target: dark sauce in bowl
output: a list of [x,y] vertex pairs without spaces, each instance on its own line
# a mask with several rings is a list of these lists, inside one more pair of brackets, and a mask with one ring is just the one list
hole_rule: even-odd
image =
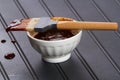
[[40,32],[34,36],[34,37],[38,39],[50,41],[61,40],[72,37],[73,36],[74,36],[70,30],[50,30],[42,33]]

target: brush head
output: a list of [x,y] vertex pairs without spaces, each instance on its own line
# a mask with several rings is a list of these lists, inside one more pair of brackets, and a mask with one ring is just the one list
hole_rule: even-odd
[[28,26],[28,25],[32,19],[30,18],[26,19],[16,19],[11,22],[9,26],[8,24],[8,28],[6,29],[7,33],[9,31],[26,31]]
[[34,28],[34,31],[37,32],[43,32],[47,31],[51,29],[57,29],[57,25],[56,27],[57,21],[54,21],[52,20],[48,17],[42,17],[44,18],[40,18],[40,19]]
[[56,22],[63,21],[73,21],[73,20],[69,18],[59,17],[51,17],[53,18],[47,17],[42,17],[40,18],[33,18],[21,19],[17,19],[11,22],[9,26],[8,24],[8,28],[6,29],[7,33],[9,31],[31,31],[40,32],[44,32],[51,29],[57,29],[56,24],[58,23]]
[[17,19],[11,22],[7,29],[6,28],[7,33],[9,31],[31,31],[40,32],[44,32],[51,29],[57,29],[56,25],[57,23],[57,21],[50,20],[52,19],[48,17],[43,17],[41,18],[37,18],[23,19]]

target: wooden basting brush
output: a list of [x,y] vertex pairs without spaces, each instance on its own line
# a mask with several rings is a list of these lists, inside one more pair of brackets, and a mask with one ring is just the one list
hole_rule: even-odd
[[9,31],[31,31],[40,32],[44,32],[51,29],[55,29],[68,30],[78,30],[76,29],[81,30],[117,30],[118,28],[118,23],[114,22],[95,22],[79,21],[73,21],[73,20],[69,18],[59,17],[51,17],[53,18],[47,17],[42,17],[40,18],[35,18],[21,19],[17,19],[11,22],[7,29],[6,28],[7,33]]

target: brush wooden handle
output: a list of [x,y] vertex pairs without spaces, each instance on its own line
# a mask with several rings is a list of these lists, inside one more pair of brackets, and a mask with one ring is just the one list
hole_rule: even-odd
[[57,28],[60,29],[64,29],[68,30],[66,29],[70,30],[71,29],[72,30],[79,29],[82,30],[80,29],[85,30],[117,30],[118,28],[118,24],[115,22],[84,22],[80,21],[82,22],[78,21],[75,22],[71,21],[61,21],[57,23]]

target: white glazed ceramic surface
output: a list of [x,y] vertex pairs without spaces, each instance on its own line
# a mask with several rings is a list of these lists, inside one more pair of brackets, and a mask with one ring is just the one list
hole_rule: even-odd
[[69,59],[71,55],[71,51],[73,51],[73,50],[78,44],[81,38],[82,32],[83,31],[79,31],[77,34],[72,37],[62,40],[52,41],[48,41],[37,39],[30,35],[30,34],[28,31],[27,33],[29,40],[33,48],[37,50],[42,56],[43,59],[48,62],[52,63],[56,63],[63,62]]

